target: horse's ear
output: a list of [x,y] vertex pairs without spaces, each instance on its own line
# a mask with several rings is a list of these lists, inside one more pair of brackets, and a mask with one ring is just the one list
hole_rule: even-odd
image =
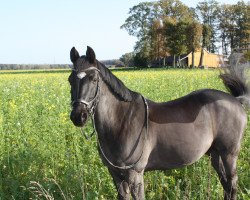
[[94,63],[96,59],[95,53],[93,49],[91,47],[87,46],[86,57],[88,59],[90,63]]
[[76,60],[80,57],[78,51],[74,48],[76,47],[73,47],[70,52],[70,58],[73,64],[74,63],[75,63]]

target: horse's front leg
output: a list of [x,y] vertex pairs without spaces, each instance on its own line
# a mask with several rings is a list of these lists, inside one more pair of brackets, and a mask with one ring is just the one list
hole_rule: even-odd
[[134,170],[120,171],[114,171],[110,169],[109,170],[110,174],[111,174],[117,190],[118,194],[118,199],[121,200],[129,200],[130,198],[130,193],[131,193],[134,200],[143,200],[145,199],[144,194],[144,189],[143,172],[141,172],[139,173]]
[[130,170],[129,172],[129,176],[130,188],[132,196],[134,200],[143,200],[145,199],[144,190],[144,181],[143,176],[144,172],[139,172],[139,173],[134,170]]
[[130,198],[130,192],[129,183],[126,176],[124,172],[117,171],[110,169],[109,170],[109,171],[113,179],[113,181],[117,190],[118,194],[118,199],[121,200],[129,200]]

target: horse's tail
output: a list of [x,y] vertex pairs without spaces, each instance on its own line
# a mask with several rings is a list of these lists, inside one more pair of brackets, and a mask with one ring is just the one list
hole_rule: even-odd
[[239,64],[237,62],[232,64],[224,70],[224,72],[220,74],[220,78],[222,79],[224,84],[229,92],[240,101],[243,105],[249,109],[250,109],[250,76],[249,78],[250,72],[250,66],[249,62],[247,62]]

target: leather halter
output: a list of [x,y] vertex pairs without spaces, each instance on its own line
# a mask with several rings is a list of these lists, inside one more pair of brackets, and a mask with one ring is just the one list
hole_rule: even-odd
[[[99,101],[100,89],[100,75],[98,75],[97,86],[96,93],[95,91],[95,96],[89,101],[83,100],[85,99],[80,98],[76,100],[72,101],[71,105],[73,106],[76,102],[77,103],[85,105],[86,109],[88,113],[91,117],[92,122],[93,126],[95,127],[94,122],[94,117],[95,109]],[[84,136],[86,140],[89,140],[94,134],[96,132],[95,128],[94,129],[92,133],[88,136],[84,131],[82,127],[81,130],[80,128],[81,132]],[[92,70],[95,70],[100,73],[100,70],[95,67],[91,67],[81,72],[82,73]],[[77,70],[73,69],[71,70],[73,70],[77,72]],[[78,87],[79,89],[79,84]]]
[[[95,95],[90,101],[87,101],[81,98],[78,99],[78,98],[72,102],[72,107],[75,103],[79,103],[85,105],[88,113],[92,115],[94,114],[94,111],[96,107],[99,100],[100,88],[99,84],[100,80],[100,76],[98,74],[97,86],[96,90]],[[95,70],[100,73],[100,70],[95,67],[91,67],[87,69],[81,72],[81,73],[83,72],[92,71],[90,70]],[[79,84],[78,87],[79,89]]]

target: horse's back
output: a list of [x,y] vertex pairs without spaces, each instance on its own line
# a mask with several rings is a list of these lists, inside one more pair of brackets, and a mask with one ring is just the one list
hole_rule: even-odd
[[182,97],[175,100],[170,101],[161,103],[157,103],[149,100],[149,119],[154,122],[159,124],[164,123],[174,123],[172,122],[181,123],[190,122],[194,121],[201,110],[205,106],[209,107],[209,105],[215,106],[216,109],[219,109],[229,105],[231,110],[235,109],[240,110],[243,114],[245,112],[240,103],[236,98],[229,94],[221,91],[210,89],[201,90],[195,91],[187,95]]

